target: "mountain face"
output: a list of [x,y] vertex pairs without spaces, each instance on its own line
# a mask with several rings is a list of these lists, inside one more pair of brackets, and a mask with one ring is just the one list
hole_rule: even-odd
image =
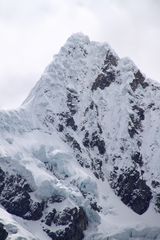
[[0,111],[0,240],[23,240],[120,240],[153,239],[160,240],[160,85],[146,77],[129,58],[119,58],[108,44],[90,41],[88,37],[79,33],[71,36],[51,63],[45,70],[40,79],[20,108],[14,111]]

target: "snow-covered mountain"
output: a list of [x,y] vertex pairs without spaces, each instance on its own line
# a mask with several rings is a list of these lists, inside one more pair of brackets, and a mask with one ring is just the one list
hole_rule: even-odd
[[14,111],[0,111],[0,240],[83,240],[139,240],[160,240],[160,84],[149,79],[143,74],[129,58],[119,58],[108,44],[90,41],[88,37],[79,33],[71,36],[57,54],[20,108]]

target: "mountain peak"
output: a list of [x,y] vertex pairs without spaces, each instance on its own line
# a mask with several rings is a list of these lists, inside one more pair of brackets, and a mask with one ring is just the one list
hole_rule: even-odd
[[[64,45],[60,50],[58,54],[54,57],[53,61],[49,64],[38,83],[36,85],[29,96],[25,101],[25,104],[29,102],[31,103],[38,104],[42,101],[45,106],[46,96],[47,95],[42,92],[50,92],[50,96],[57,93],[54,91],[60,91],[60,92],[69,87],[76,89],[80,91],[86,90],[89,85],[91,89],[92,82],[96,77],[98,73],[102,72],[103,65],[108,63],[112,61],[117,61],[118,57],[116,54],[107,43],[101,43],[93,41],[90,41],[89,37],[81,33],[75,33],[69,37]],[[34,101],[36,97],[38,100]],[[63,95],[62,93],[59,97]],[[30,102],[31,98],[33,100]],[[56,89],[59,88],[59,90]]]
[[[47,68],[25,102],[22,108],[11,112],[0,112],[0,216],[0,240],[1,233],[13,240],[23,239],[34,240],[65,239],[69,240],[100,239],[129,239],[131,235],[133,239],[160,239],[160,230],[159,226],[160,218],[160,163],[159,159],[160,153],[160,128],[159,124],[160,114],[159,102],[160,98],[160,87],[147,79],[129,58],[120,59],[108,44],[90,41],[88,37],[79,32],[71,36]],[[1,205],[10,215],[1,209]],[[34,233],[31,237],[28,231]],[[22,226],[26,231],[22,232]]]
[[90,43],[90,41],[89,37],[81,32],[76,32],[78,33],[74,33],[67,39],[67,43],[71,43],[69,42],[75,43],[79,43],[77,42],[82,43]]

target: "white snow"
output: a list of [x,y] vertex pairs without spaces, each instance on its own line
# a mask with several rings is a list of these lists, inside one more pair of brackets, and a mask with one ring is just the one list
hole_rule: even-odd
[[[20,173],[27,181],[34,191],[31,195],[33,199],[44,200],[56,195],[63,196],[65,200],[61,203],[55,203],[54,207],[60,210],[68,206],[84,206],[90,222],[89,228],[85,234],[85,240],[133,240],[144,240],[160,239],[160,214],[156,213],[152,202],[147,212],[140,216],[123,204],[110,187],[107,179],[113,167],[112,158],[121,154],[120,149],[122,143],[125,149],[121,160],[117,158],[115,162],[119,169],[133,165],[129,157],[132,152],[138,150],[134,139],[129,138],[126,124],[128,120],[128,113],[133,113],[128,101],[132,100],[129,94],[130,84],[138,68],[129,58],[120,59],[108,45],[90,41],[88,37],[80,33],[70,37],[53,61],[46,69],[41,78],[19,110],[7,112],[1,110],[0,115],[0,164],[2,169],[11,173]],[[160,144],[159,140],[160,134],[159,120],[160,116],[160,111],[156,110],[153,112],[146,110],[146,116],[143,123],[142,144],[141,149],[144,161],[142,169],[146,172],[143,177],[151,187],[153,177],[160,181]],[[76,152],[64,140],[64,135],[56,130],[59,120],[56,114],[68,112],[66,92],[68,88],[75,91],[78,95],[77,112],[74,116],[75,121],[78,126],[77,133],[69,127],[63,131],[69,134],[77,140],[82,150],[81,158],[90,165],[90,158],[102,158],[105,181],[95,177],[91,168],[82,168],[75,158]],[[23,220],[7,213],[4,209],[0,208],[0,222],[4,223],[5,227],[9,232],[8,240],[17,240],[21,235],[28,240],[45,240],[49,239],[42,229],[41,222]],[[116,81],[103,90],[99,89],[95,92],[91,92],[91,87],[98,74],[102,73],[102,67],[108,50],[118,59],[118,65],[115,69]],[[84,135],[80,129],[84,124],[87,130],[93,133],[97,128],[98,120],[103,128],[102,136],[105,140],[107,152],[104,157],[100,156],[96,147],[90,153],[85,149],[82,143]],[[146,109],[151,102],[155,103],[155,109],[160,109],[160,91],[151,91],[153,87],[149,81],[150,86],[141,93],[141,88],[137,93],[136,104]],[[96,118],[95,111],[91,111],[84,116],[85,110],[93,100],[98,106],[100,114]],[[90,206],[91,199],[103,208],[98,214]],[[46,211],[53,209],[51,204]]]

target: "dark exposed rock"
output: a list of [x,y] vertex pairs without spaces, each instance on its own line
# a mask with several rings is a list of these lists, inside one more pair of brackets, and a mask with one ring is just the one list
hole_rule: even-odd
[[[77,125],[75,123],[74,119],[71,115],[71,114],[67,112],[62,112],[64,113],[60,113],[59,115],[61,127],[64,123],[66,127],[71,127],[75,132],[77,129]],[[63,125],[62,132],[64,127]]]
[[79,101],[77,92],[75,90],[67,88],[68,91],[67,96],[67,105],[69,109],[71,114],[74,115],[77,111],[77,105]]
[[114,166],[114,171],[117,171],[119,169],[118,166]]
[[155,205],[157,212],[159,212],[160,214],[160,194],[157,194],[156,199]]
[[62,226],[67,225],[71,222],[71,221],[73,217],[73,216],[75,213],[76,210],[77,212],[77,208],[69,209],[71,208],[66,208],[61,212],[56,213],[53,219],[54,224],[58,226],[59,225],[64,225]]
[[88,148],[90,147],[90,144],[89,133],[90,132],[86,131],[83,141],[83,145]]
[[97,126],[100,134],[104,133],[103,132],[101,127],[99,123],[97,123]]
[[70,126],[75,132],[77,129],[77,125],[76,125],[73,117],[68,117],[66,120],[66,125],[67,127]]
[[117,66],[118,62],[118,58],[117,57],[113,55],[113,53],[109,50],[106,55],[106,58],[104,62],[103,72],[104,72],[110,68],[112,66]]
[[52,212],[49,213],[45,218],[45,224],[49,226],[51,226],[52,222],[54,222],[55,215],[57,211],[55,210],[57,209],[53,209]]
[[135,153],[131,155],[131,159],[136,163],[139,164],[140,167],[144,166],[143,165],[142,156],[140,152],[135,152]]
[[94,108],[94,106],[96,106],[94,102],[92,101],[89,107],[92,111]]
[[9,175],[1,170],[1,181],[3,178],[3,182],[1,182],[1,185],[3,185],[3,188],[1,188],[0,201],[0,202],[5,209],[10,213],[21,217],[26,219],[33,220],[37,220],[41,218],[43,209],[43,204],[38,202],[34,202],[31,198],[29,193],[33,191],[32,190],[26,180],[24,179],[19,175]]
[[155,188],[160,187],[160,182],[153,180],[151,183],[152,187]]
[[145,78],[139,70],[134,74],[135,77],[132,82],[131,84],[130,82],[130,85],[133,91],[135,91],[138,87],[138,85],[140,85],[144,88],[145,88],[149,85],[146,81],[145,83]]
[[49,229],[45,229],[45,232],[50,236],[52,240],[82,240],[84,237],[83,231],[87,229],[88,224],[88,220],[86,215],[82,207],[78,208],[80,209],[74,208],[73,209],[67,208],[62,211],[64,212],[57,212],[52,213],[49,217],[49,225],[50,227],[53,222],[56,225],[61,225],[65,226],[66,224],[66,228],[64,230],[60,230],[55,232],[51,232]]
[[137,132],[136,127],[131,124],[131,122],[129,122],[128,127],[128,132],[131,138],[133,138],[135,134],[138,134],[138,130]]
[[74,139],[73,138],[72,144],[73,148],[79,150],[81,152],[82,152],[81,149],[81,148],[78,142]]
[[49,124],[53,125],[55,120],[55,116],[54,113],[50,112],[48,112],[44,120],[44,123],[48,128]]
[[[119,155],[114,155],[112,159],[112,160],[114,163],[117,159],[120,160],[123,158]],[[116,169],[118,167],[116,166],[113,168]]]
[[145,110],[140,107],[136,105],[133,105],[132,107],[133,111],[135,111],[136,112],[138,116],[141,121],[145,119],[144,111]]
[[93,110],[94,111],[96,116],[97,116],[99,115],[98,110],[98,106],[93,102],[95,101],[91,101],[90,105],[88,106],[90,107],[87,107],[84,113],[84,117],[89,111],[89,110]]
[[4,195],[3,196],[4,199],[1,202],[2,204],[9,213],[19,216],[24,217],[24,216],[30,209],[30,195],[26,192],[22,193],[24,192],[19,193],[17,192],[18,195],[13,195],[13,191],[12,193],[12,196],[8,196]]
[[83,141],[83,145],[88,148],[92,148],[97,147],[100,154],[103,155],[106,151],[105,144],[104,140],[100,138],[99,133],[98,135],[97,131],[93,133],[92,132],[91,140],[89,137],[89,133],[90,132],[86,131]]
[[111,83],[115,81],[115,73],[113,71],[109,71],[111,72],[103,73],[99,74],[95,81],[94,82],[91,89],[93,91],[97,90],[97,88],[100,88],[102,90],[107,87],[109,87]]
[[17,195],[19,196],[14,196],[14,198],[12,199],[7,200],[3,199],[1,202],[1,203],[9,213],[10,213],[23,218],[25,219],[32,220],[37,220],[41,218],[42,217],[43,205],[42,203],[37,202],[33,202],[30,197],[30,195],[26,192],[22,193]]
[[104,174],[102,170],[102,167],[103,163],[101,159],[95,158],[96,159],[92,159],[92,165],[91,163],[92,167],[92,168],[94,171],[93,172],[95,176],[99,179],[100,177],[103,181],[104,179]]
[[91,202],[90,204],[92,209],[95,211],[100,212],[102,209],[102,207],[97,205],[97,202]]
[[4,183],[5,175],[4,171],[0,168],[0,195],[3,190],[4,188]]
[[145,119],[144,110],[136,105],[135,104],[132,108],[134,112],[133,113],[128,116],[130,116],[130,120],[128,124],[128,132],[131,138],[133,138],[135,134],[138,134],[141,130],[142,132],[142,121]]
[[81,148],[79,144],[73,137],[68,134],[66,134],[66,139],[68,143],[70,143],[73,148],[74,149],[79,151],[82,152]]
[[[85,134],[83,141],[84,148],[85,147],[89,149],[94,149],[96,146],[100,155],[104,155],[106,151],[105,144],[104,140],[101,137],[100,133],[97,132],[97,131],[91,134],[93,135],[89,136],[89,131],[86,131]],[[102,159],[98,158],[91,158],[91,166],[94,171],[93,172],[95,176],[99,179],[100,177],[103,181],[104,179],[104,174],[102,170]],[[98,128],[99,132],[100,131],[102,130]]]
[[81,51],[83,54],[83,56],[87,56],[88,54],[87,50],[83,47],[81,45],[80,47]]
[[63,132],[64,128],[65,127],[61,124],[58,124],[58,129],[56,129],[60,132]]
[[0,224],[0,240],[6,240],[8,235],[7,231],[4,229],[4,226],[1,222]]
[[135,168],[131,169],[123,170],[124,172],[117,177],[117,175],[114,171],[111,175],[111,187],[114,188],[117,195],[120,196],[123,203],[129,206],[132,210],[141,215],[142,214],[148,209],[150,202],[152,198],[152,193],[150,189],[147,185],[145,180],[141,179],[141,177],[139,173]]
[[149,110],[150,109],[154,108],[152,107],[155,106],[155,103],[150,103],[148,106]]
[[104,62],[104,67],[102,69],[102,73],[98,75],[92,86],[91,90],[94,91],[98,89],[96,88],[100,88],[102,90],[107,87],[109,87],[111,83],[115,81],[115,73],[113,69],[113,67],[117,66],[118,61],[117,57],[115,57],[111,51],[108,51],[106,55],[106,58]]
[[98,106],[94,103],[96,102],[92,101],[89,107],[90,109],[95,111],[97,116],[99,115],[98,110]]
[[100,154],[102,155],[106,152],[105,143],[103,139],[100,139],[100,138],[97,133],[98,132],[94,132],[92,135],[92,138],[90,144],[91,148],[94,148],[96,146],[97,147]]
[[139,139],[137,142],[137,146],[140,148],[142,145],[142,143]]
[[28,212],[24,217],[25,219],[32,220],[38,220],[42,217],[44,208],[44,202],[35,202],[31,201],[30,204],[30,208]]
[[52,232],[48,229],[43,228],[43,229],[52,240],[57,240],[58,238],[57,239],[57,234],[54,232]]

